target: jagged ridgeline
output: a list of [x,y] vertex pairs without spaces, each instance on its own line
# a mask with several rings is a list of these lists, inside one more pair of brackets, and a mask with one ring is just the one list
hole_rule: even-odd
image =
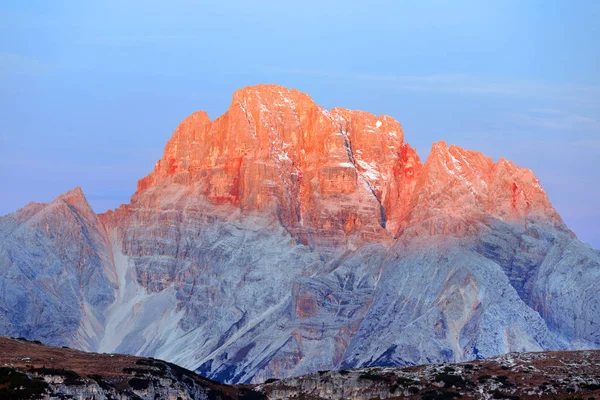
[[270,84],[237,90],[227,112],[212,122],[204,111],[192,114],[178,126],[153,171],[141,180],[129,204],[96,216],[78,188],[47,204],[30,204],[15,213],[0,218],[0,334],[41,340],[45,343],[101,352],[117,352],[162,358],[222,382],[256,382],[324,370],[470,360],[509,352],[598,348],[600,344],[600,254],[568,230],[532,172],[503,159],[496,162],[478,152],[436,142],[424,164],[405,141],[401,125],[393,118],[337,108],[325,110],[303,93]]

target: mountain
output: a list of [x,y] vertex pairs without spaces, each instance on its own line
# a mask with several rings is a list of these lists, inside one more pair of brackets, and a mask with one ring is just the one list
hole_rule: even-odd
[[257,382],[331,369],[463,361],[511,352],[600,348],[600,252],[579,241],[558,216],[534,174],[503,159],[495,162],[480,153],[436,142],[424,164],[405,141],[401,125],[390,117],[339,108],[324,110],[303,93],[274,85],[260,85],[235,91],[229,110],[212,122],[204,111],[191,114],[176,129],[155,169],[140,181],[130,203],[96,216],[78,188],[47,204],[32,204],[0,219],[0,334],[30,338],[90,351],[117,352],[163,358],[222,382]]
[[451,399],[460,397],[467,399],[495,398],[514,399],[552,399],[597,398],[600,394],[600,351],[572,351],[510,354],[461,364],[434,364],[406,367],[374,367],[352,370],[326,371],[280,380],[273,379],[259,385],[229,385],[211,381],[174,364],[151,358],[143,358],[119,354],[104,354],[88,353],[66,348],[50,347],[22,339],[0,338],[0,397],[14,399],[44,398],[49,399],[81,398],[108,399],[193,399],[198,400],[319,399]]
[[77,188],[60,196],[49,204],[31,203],[17,212],[0,218],[0,324],[2,333],[7,335],[42,338],[49,343],[62,343],[85,349],[92,349],[97,335],[102,333],[104,322],[104,310],[115,301],[114,288],[111,283],[114,279],[113,255],[104,228],[90,207],[81,189]]

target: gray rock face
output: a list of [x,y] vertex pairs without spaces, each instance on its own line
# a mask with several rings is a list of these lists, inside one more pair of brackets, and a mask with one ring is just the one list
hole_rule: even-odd
[[108,246],[104,229],[88,204],[81,190],[78,188],[62,195],[50,204],[30,204],[16,213],[2,217],[0,221],[0,311],[1,331],[3,335],[22,336],[41,339],[50,344],[75,346],[88,350],[94,349],[103,333],[104,317],[103,312],[114,299],[114,290],[109,281],[112,267],[112,255]]
[[325,110],[300,92],[270,85],[237,91],[229,111],[212,122],[204,112],[194,113],[180,124],[151,174],[141,180],[130,203],[96,217],[78,188],[49,204],[33,204],[0,219],[0,333],[101,352],[121,352],[162,358],[224,382],[255,382],[337,368],[461,361],[516,351],[600,348],[600,253],[577,240],[560,219],[533,173],[506,160],[495,162],[479,153],[437,142],[424,165],[404,141],[400,124],[388,117],[341,109]]
[[246,215],[227,206],[211,206],[188,193],[163,197],[162,210],[128,209],[129,218],[104,219],[104,226],[92,212],[78,189],[47,205],[33,204],[2,219],[2,274],[1,333],[86,349],[161,357],[199,371],[203,375],[227,382],[259,382],[269,378],[295,376],[324,369],[462,361],[518,351],[598,348],[599,300],[600,268],[598,252],[575,239],[569,232],[535,220],[520,224],[491,219],[480,229],[481,235],[459,238],[437,235],[406,242],[400,238],[392,248],[373,243],[327,258],[294,240],[274,218],[258,214]]

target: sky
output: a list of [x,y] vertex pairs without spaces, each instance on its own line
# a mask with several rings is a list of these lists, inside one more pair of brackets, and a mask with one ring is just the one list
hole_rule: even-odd
[[582,240],[600,249],[600,1],[564,1],[318,1],[69,1],[3,0],[0,9],[0,216],[12,212],[31,201],[48,202],[64,192],[81,185],[94,211],[101,212],[129,201],[138,180],[150,172],[177,124],[190,113],[203,109],[214,119],[227,110],[235,89],[261,83],[276,83],[309,93],[315,102],[327,108],[338,106],[392,116],[403,125],[406,140],[425,159],[432,144],[440,140],[482,152],[495,160],[504,157],[535,172],[564,221]]

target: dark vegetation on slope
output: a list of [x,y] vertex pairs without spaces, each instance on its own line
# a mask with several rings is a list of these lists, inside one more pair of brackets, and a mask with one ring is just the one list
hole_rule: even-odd
[[290,378],[266,383],[257,387],[271,399],[293,398],[311,400],[356,398],[367,399],[402,399],[409,398],[430,400],[471,399],[529,399],[592,400],[600,399],[600,351],[560,351],[562,352],[513,353],[502,356],[457,364],[439,364],[404,367],[372,367],[355,370],[325,371],[296,378]]
[[389,367],[373,367],[353,370],[323,371],[299,377],[280,380],[271,379],[261,385],[226,385],[200,376],[177,365],[152,358],[144,358],[118,354],[105,354],[87,353],[66,348],[49,347],[22,339],[0,338],[0,392],[0,399],[37,399],[49,394],[54,398],[86,398],[86,390],[92,387],[103,392],[107,399],[115,399],[119,396],[131,399],[160,399],[172,395],[172,390],[179,390],[185,397],[176,396],[182,400],[193,398],[215,400],[237,399],[241,400],[280,399],[316,400],[353,398],[358,399],[400,399],[409,398],[431,400],[473,399],[525,399],[600,400],[600,351],[573,351],[512,354],[464,363],[424,365],[399,368]]
[[170,390],[178,390],[189,398],[216,400],[221,399],[257,400],[265,398],[262,394],[253,391],[251,386],[229,386],[200,376],[174,364],[151,358],[143,358],[118,354],[106,354],[88,353],[66,348],[44,346],[38,341],[29,341],[23,338],[0,338],[0,365],[4,365],[0,370],[0,399],[38,399],[46,395],[59,399],[78,398],[87,398],[87,390],[101,390],[108,399],[115,399],[119,396],[136,400],[149,398],[156,399],[166,397]]

